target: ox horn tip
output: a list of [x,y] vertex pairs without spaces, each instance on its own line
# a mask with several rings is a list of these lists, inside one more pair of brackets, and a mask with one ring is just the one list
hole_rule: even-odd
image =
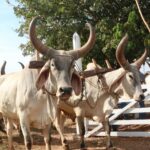
[[85,27],[89,28],[90,30],[93,29],[93,30],[95,29],[91,27],[93,26],[91,24],[87,22],[86,24],[85,22]]
[[85,27],[87,27],[91,26],[91,24],[87,22],[86,24],[85,22]]
[[42,19],[43,19],[43,17],[39,15],[37,16],[35,16],[33,17],[31,22],[30,25],[31,27],[31,24],[36,24],[37,20]]
[[123,38],[123,39],[127,41],[129,38],[128,33],[126,33]]
[[39,19],[39,16],[34,16],[32,19],[33,24],[34,23],[38,20],[36,19]]
[[129,37],[127,33],[126,33],[120,42],[118,46],[119,49],[120,45],[124,46],[127,45],[128,39]]

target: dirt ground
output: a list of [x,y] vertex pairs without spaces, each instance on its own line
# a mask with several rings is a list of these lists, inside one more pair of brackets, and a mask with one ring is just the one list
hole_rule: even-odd
[[[150,150],[150,138],[142,138],[122,137],[112,137],[112,141],[114,146],[113,150]],[[76,130],[75,129],[75,124],[71,124],[66,126],[65,127],[65,134],[69,144],[71,150],[79,150],[79,140],[75,135]],[[104,150],[106,149],[105,144],[105,138],[103,137],[88,137],[90,138],[86,138],[86,146],[87,150]],[[40,131],[34,130],[32,130],[33,144],[32,150],[43,150],[45,149],[44,144],[43,137]],[[62,150],[60,139],[60,137],[55,129],[53,129],[52,132],[52,150]],[[25,149],[24,145],[23,138],[19,137],[18,132],[14,130],[13,135],[14,144],[15,150],[23,150]],[[7,150],[8,148],[7,137],[5,133],[0,132],[0,150]],[[132,130],[139,130],[146,131],[150,129],[150,126],[146,125],[148,126],[144,126],[120,127],[119,130],[127,130],[125,129]]]

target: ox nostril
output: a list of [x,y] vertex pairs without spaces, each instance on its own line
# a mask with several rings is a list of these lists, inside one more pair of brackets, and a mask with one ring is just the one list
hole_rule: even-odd
[[72,93],[72,88],[70,87],[66,90],[68,90],[68,93]]
[[143,93],[147,91],[147,89],[142,89]]
[[64,91],[62,87],[60,88],[59,89],[60,94],[61,93],[65,92]]
[[141,94],[140,96],[140,100],[144,100],[145,97],[144,94]]
[[72,87],[60,87],[59,90],[60,93],[67,94],[71,94],[72,92]]

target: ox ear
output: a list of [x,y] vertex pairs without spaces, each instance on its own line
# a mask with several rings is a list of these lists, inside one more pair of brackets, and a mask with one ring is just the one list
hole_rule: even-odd
[[79,95],[81,93],[82,89],[82,84],[80,76],[75,72],[74,72],[72,76],[71,83],[72,86],[76,95]]
[[44,87],[44,85],[48,78],[50,69],[50,61],[47,61],[46,63],[41,70],[38,77],[36,81],[36,86],[38,90]]

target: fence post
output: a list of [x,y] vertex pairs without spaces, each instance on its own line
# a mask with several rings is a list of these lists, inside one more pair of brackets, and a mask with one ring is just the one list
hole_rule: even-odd
[[[73,49],[76,49],[81,47],[80,38],[78,34],[77,33],[76,31],[73,35]],[[81,70],[82,72],[82,58],[80,58],[76,61],[75,68],[76,70],[80,72]],[[87,130],[87,119],[86,118],[84,119],[85,131]],[[78,136],[79,134],[79,128],[77,124],[76,125],[76,132]]]
[[[77,49],[81,47],[80,38],[78,34],[77,33],[76,31],[73,35],[73,49]],[[82,71],[82,58],[79,58],[76,62],[75,67],[77,71]]]

